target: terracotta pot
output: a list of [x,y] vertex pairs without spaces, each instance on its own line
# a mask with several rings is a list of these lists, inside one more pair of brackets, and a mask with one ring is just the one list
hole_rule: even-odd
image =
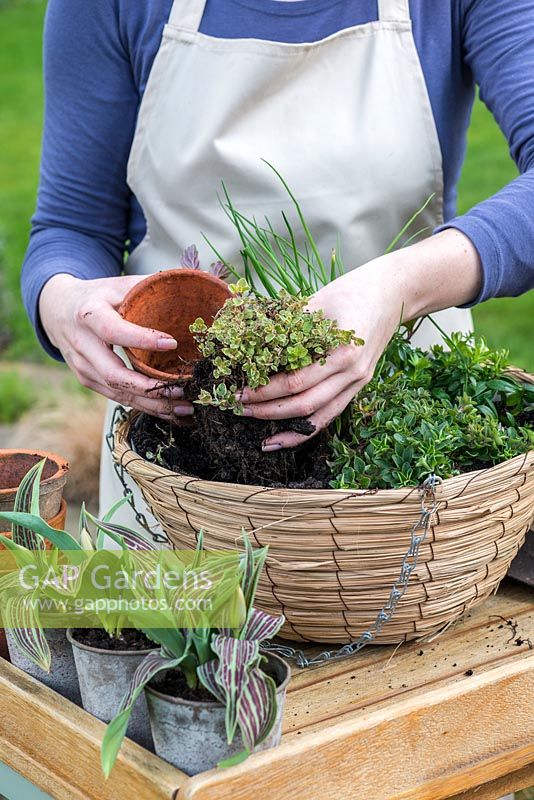
[[[65,526],[67,511],[67,502],[62,498],[59,512],[53,517],[47,521],[50,526],[56,530],[64,530]],[[5,536],[9,538],[12,536],[11,531],[6,531],[4,532],[0,531]],[[45,543],[47,549],[51,549],[52,545],[47,541]],[[0,542],[0,550],[4,550],[5,546]]]
[[173,336],[178,343],[177,350],[158,352],[129,348],[124,350],[135,370],[155,379],[163,381],[191,378],[194,361],[199,360],[200,354],[188,327],[200,316],[209,324],[231,294],[228,285],[220,279],[200,270],[182,269],[171,269],[156,274],[137,284],[126,296],[118,311],[128,321],[141,326],[158,330]]
[[40,488],[40,514],[44,519],[49,520],[53,518],[60,512],[62,500],[63,489],[67,479],[68,463],[60,456],[43,451],[24,449],[0,449],[0,511],[13,511],[16,493],[21,481],[30,468],[43,459],[47,459],[43,472]]

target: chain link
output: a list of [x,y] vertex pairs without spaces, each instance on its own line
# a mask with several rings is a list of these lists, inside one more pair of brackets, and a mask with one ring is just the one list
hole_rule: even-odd
[[[372,627],[363,633],[358,640],[346,644],[336,650],[326,650],[313,657],[308,657],[303,650],[265,640],[260,645],[263,652],[273,652],[285,658],[293,660],[299,668],[317,667],[326,662],[353,656],[378,636],[385,624],[391,620],[399,602],[405,594],[411,576],[417,565],[420,546],[425,539],[431,526],[431,520],[439,506],[435,496],[435,489],[443,482],[440,477],[431,473],[419,488],[421,496],[420,516],[411,529],[411,542],[402,562],[399,576],[391,588],[387,601],[379,612]],[[112,457],[114,469],[123,487],[123,493],[135,514],[136,521],[157,543],[170,544],[169,539],[153,530],[143,513],[136,508],[132,492],[126,483],[124,467],[116,462],[113,456],[115,445],[115,430],[118,423],[126,421],[126,410],[121,406],[116,406],[113,415],[110,430],[105,438]]]
[[111,454],[112,462],[114,470],[123,488],[123,495],[127,498],[128,502],[134,513],[137,522],[151,537],[155,543],[168,545],[171,544],[170,539],[154,530],[154,526],[150,525],[145,515],[136,508],[132,490],[128,487],[125,476],[125,470],[122,464],[118,464],[114,458],[113,454],[115,447],[115,431],[118,424],[125,421],[127,417],[127,411],[121,406],[117,405],[114,410],[111,423],[110,429],[105,438],[107,446]]
[[273,652],[294,661],[299,668],[317,667],[327,662],[353,656],[378,636],[384,625],[392,619],[398,604],[404,595],[408,586],[410,578],[417,565],[420,546],[425,539],[431,526],[431,520],[439,505],[435,496],[436,487],[442,483],[442,479],[432,473],[419,488],[421,495],[420,516],[411,529],[411,538],[410,545],[402,561],[399,577],[392,586],[388,599],[378,614],[372,627],[366,631],[355,641],[346,644],[336,650],[326,650],[313,657],[308,657],[303,650],[265,640],[260,645],[263,652]]

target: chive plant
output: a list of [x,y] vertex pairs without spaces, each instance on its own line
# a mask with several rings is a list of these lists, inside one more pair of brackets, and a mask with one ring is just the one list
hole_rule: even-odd
[[[298,236],[286,213],[281,211],[283,234],[279,231],[267,216],[262,224],[254,217],[249,217],[237,209],[224,182],[223,196],[220,200],[222,207],[238,234],[241,244],[240,254],[242,258],[245,278],[250,287],[257,292],[255,274],[268,295],[275,298],[281,289],[294,296],[308,297],[345,273],[339,242],[337,247],[332,248],[329,261],[325,263],[305,218],[301,205],[285,179],[273,165],[264,160],[278,178],[290,199],[300,226],[300,236]],[[435,195],[431,195],[406,223],[386,248],[385,253],[389,253],[402,242],[402,248],[429,231],[428,227],[422,228],[403,241],[410,228],[431,202]],[[220,261],[236,279],[242,277],[234,265],[228,262],[208,238],[204,237]],[[302,239],[302,244],[297,244],[298,239]]]

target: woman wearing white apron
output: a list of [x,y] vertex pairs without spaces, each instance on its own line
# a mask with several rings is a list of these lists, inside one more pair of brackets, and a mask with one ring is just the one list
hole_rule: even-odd
[[[273,163],[292,187],[325,257],[339,238],[347,274],[319,291],[309,302],[366,340],[364,348],[344,348],[330,356],[325,366],[308,366],[296,378],[278,377],[262,390],[243,398],[248,415],[281,419],[306,414],[319,430],[336,417],[371,376],[377,360],[402,316],[406,321],[433,311],[445,331],[471,329],[470,311],[456,307],[476,300],[486,279],[477,246],[457,225],[403,250],[383,257],[387,244],[428,197],[433,196],[417,225],[432,232],[442,224],[444,191],[442,153],[431,103],[413,33],[408,0],[378,0],[378,20],[342,29],[318,41],[294,43],[252,38],[218,38],[200,31],[207,0],[174,0],[142,99],[128,162],[127,182],[146,218],[146,233],[126,262],[126,275],[141,276],[177,265],[182,250],[193,242],[198,245],[203,266],[214,259],[200,232],[206,234],[230,262],[239,263],[239,241],[216,200],[221,181],[225,182],[237,207],[249,214],[265,214],[275,221],[290,206],[279,183],[261,159]],[[125,370],[110,345],[166,349],[176,346],[166,335],[129,326],[113,311],[137,277],[113,277],[92,281],[88,291],[73,271],[59,267],[40,293],[40,321],[45,333],[85,384],[120,403],[169,417],[168,401],[156,397],[151,380]],[[106,509],[123,493],[104,446],[101,477],[101,507]],[[289,432],[264,443],[265,451],[297,445],[304,437]],[[425,322],[416,336],[417,345],[437,342],[436,330]],[[185,415],[193,411],[175,389],[174,414]],[[323,0],[278,0],[279,5],[317,4]],[[134,522],[131,509],[123,508],[122,522]]]

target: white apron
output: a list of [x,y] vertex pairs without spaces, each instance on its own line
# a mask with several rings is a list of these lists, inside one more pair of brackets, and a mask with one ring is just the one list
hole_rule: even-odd
[[[433,115],[412,32],[408,0],[378,0],[379,20],[341,31],[317,43],[290,44],[252,39],[218,39],[198,32],[206,0],[175,0],[143,97],[128,166],[128,183],[141,205],[147,221],[146,236],[129,258],[125,269],[132,274],[148,274],[177,265],[183,249],[195,242],[204,266],[216,259],[201,234],[206,234],[228,261],[240,265],[238,237],[217,200],[223,180],[237,208],[249,215],[268,216],[277,225],[282,209],[294,220],[293,210],[278,179],[261,160],[266,159],[281,172],[298,198],[324,259],[339,242],[345,267],[350,270],[380,255],[411,216],[432,193],[435,197],[418,220],[417,227],[433,229],[443,221],[443,181],[441,152]],[[101,510],[106,510],[124,492],[112,468],[109,452],[104,447],[101,472]],[[470,311],[451,308],[434,316],[446,332],[471,329]],[[438,341],[435,328],[425,321],[413,340],[425,347]],[[124,507],[118,515],[123,524],[136,524],[131,509]],[[146,509],[137,492],[136,503]]]

